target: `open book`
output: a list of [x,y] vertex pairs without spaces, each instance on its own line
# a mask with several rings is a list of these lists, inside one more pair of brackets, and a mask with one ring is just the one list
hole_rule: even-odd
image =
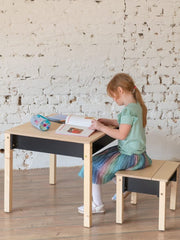
[[69,115],[66,117],[65,124],[60,125],[60,126],[56,131],[57,134],[69,135],[80,136],[87,137],[91,135],[95,130],[89,129],[90,125],[91,127],[91,122],[93,118],[80,116],[70,115]]

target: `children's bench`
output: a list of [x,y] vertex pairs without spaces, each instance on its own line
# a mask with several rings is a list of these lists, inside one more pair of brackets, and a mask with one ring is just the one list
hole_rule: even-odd
[[152,165],[144,169],[133,171],[124,170],[116,172],[116,223],[123,224],[123,214],[124,200],[123,193],[124,189],[131,192],[131,203],[136,205],[137,201],[137,193],[153,194],[159,196],[159,230],[164,232],[165,228],[165,216],[166,194],[166,187],[167,183],[171,182],[170,205],[170,210],[175,210],[176,208],[177,185],[178,181],[178,174],[180,162],[165,161],[159,160],[152,160]]

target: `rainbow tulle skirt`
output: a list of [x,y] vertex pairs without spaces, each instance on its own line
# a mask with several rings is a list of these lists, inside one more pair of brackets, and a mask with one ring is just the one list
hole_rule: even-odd
[[[118,146],[113,146],[93,156],[92,169],[92,182],[95,184],[103,184],[108,182],[114,178],[115,177],[115,173],[120,170],[136,170],[145,168],[151,165],[152,161],[146,152],[139,154],[128,155],[122,154],[119,151]],[[83,166],[80,171],[78,175],[81,177],[84,177],[84,166]]]

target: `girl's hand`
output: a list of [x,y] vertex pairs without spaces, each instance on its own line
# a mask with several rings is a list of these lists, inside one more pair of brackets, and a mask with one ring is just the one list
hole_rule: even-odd
[[90,125],[90,129],[101,131],[101,128],[105,125],[103,124],[98,120],[93,119],[92,122],[91,127]]

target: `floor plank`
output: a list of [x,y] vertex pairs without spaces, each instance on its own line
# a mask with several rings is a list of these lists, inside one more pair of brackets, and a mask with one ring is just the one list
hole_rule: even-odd
[[83,204],[83,180],[77,176],[80,167],[74,167],[70,168],[57,168],[57,185],[48,185],[48,179],[49,169],[37,169],[25,171],[14,171],[13,184],[13,213],[3,213],[3,192],[4,172],[0,170],[0,240],[51,240],[55,239],[80,240],[84,239],[91,240],[117,240],[139,240],[143,239],[150,240],[160,240],[179,239],[180,231],[180,191],[178,186],[177,208],[176,211],[169,210],[169,186],[167,190],[166,232],[158,232],[158,199],[156,196],[141,194],[138,195],[138,201],[137,205],[130,205],[130,196],[128,196],[125,202],[124,223],[121,225],[115,223],[115,203],[111,199],[115,191],[115,185],[113,182],[103,185],[103,198],[106,210],[106,214],[93,215],[93,227],[90,229],[83,227],[83,216],[77,213],[77,207]]

